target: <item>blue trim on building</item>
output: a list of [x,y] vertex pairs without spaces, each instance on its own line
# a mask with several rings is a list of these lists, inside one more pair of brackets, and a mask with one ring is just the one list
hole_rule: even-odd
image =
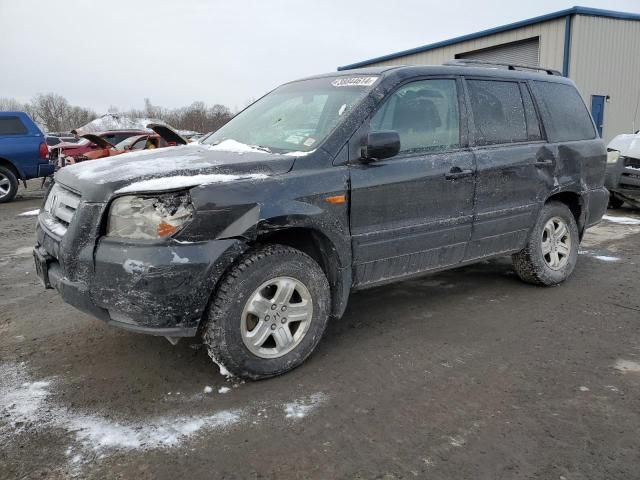
[[572,15],[567,15],[565,18],[565,30],[564,39],[563,58],[563,62],[562,75],[568,78],[569,74],[569,63],[570,57],[571,37]]
[[[539,16],[505,25],[481,31],[426,45],[370,59],[347,65],[338,67],[338,71],[352,69],[367,66],[371,64],[402,57],[413,54],[420,53],[470,40],[476,39],[490,35],[504,32],[547,21],[574,15],[580,15],[619,19],[626,20],[635,20],[640,21],[640,14],[614,11],[578,6],[571,8]],[[564,61],[568,63],[568,52],[565,50]],[[567,40],[565,31],[565,49],[567,49]]]

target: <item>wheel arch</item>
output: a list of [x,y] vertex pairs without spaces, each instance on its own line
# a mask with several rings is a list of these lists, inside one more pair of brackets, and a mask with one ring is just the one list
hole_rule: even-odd
[[346,307],[351,286],[351,270],[349,264],[345,266],[337,247],[331,239],[321,231],[311,227],[293,226],[271,231],[266,231],[259,233],[253,243],[257,245],[272,244],[282,244],[298,249],[313,258],[320,266],[327,277],[331,291],[331,317],[336,318],[341,317]]
[[7,159],[2,157],[0,157],[0,166],[6,167],[12,171],[18,180],[20,180],[24,179],[24,174],[14,163]]
[[576,221],[581,240],[584,233],[586,221],[586,210],[583,197],[579,193],[572,191],[563,191],[554,194],[547,198],[546,203],[556,201],[565,204],[571,211]]

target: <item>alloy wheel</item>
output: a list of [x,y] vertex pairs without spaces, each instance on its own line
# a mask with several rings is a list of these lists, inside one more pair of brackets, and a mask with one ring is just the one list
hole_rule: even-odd
[[565,221],[558,217],[553,217],[547,221],[543,230],[541,242],[543,257],[548,267],[554,270],[560,270],[568,263],[572,245],[572,241],[569,229]]
[[249,298],[243,310],[241,321],[241,333],[244,344],[253,354],[261,358],[278,358],[288,353],[300,344],[309,329],[313,314],[313,303],[311,295],[305,285],[295,278],[282,276],[266,281],[255,290]]

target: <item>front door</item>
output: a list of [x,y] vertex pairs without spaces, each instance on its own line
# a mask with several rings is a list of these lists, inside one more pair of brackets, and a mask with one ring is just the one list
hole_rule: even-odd
[[461,262],[471,234],[475,180],[474,156],[466,146],[463,133],[466,129],[460,122],[460,81],[452,78],[414,81],[401,86],[387,98],[358,137],[366,136],[368,131],[393,130],[399,133],[402,151],[394,157],[369,163],[355,161],[351,167],[351,206],[350,217],[356,286],[372,284]]
[[592,95],[591,100],[591,110],[592,116],[598,131],[600,137],[602,137],[603,132],[604,116],[605,96],[597,95]]

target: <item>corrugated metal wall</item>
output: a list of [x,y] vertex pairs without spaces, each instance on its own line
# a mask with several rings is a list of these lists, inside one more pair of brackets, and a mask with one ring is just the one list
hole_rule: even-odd
[[417,64],[427,64],[438,65],[454,58],[458,54],[491,47],[507,43],[528,39],[534,37],[540,37],[540,55],[539,62],[541,66],[562,70],[565,20],[560,19],[550,21],[528,26],[518,29],[439,48],[432,50],[378,63],[371,65],[394,65]]
[[[589,108],[591,107],[591,95],[611,96],[610,102],[605,103],[603,137],[606,143],[619,133],[631,133],[633,120],[640,89],[640,21],[624,20],[590,16],[577,15],[572,18],[572,28],[569,73],[569,77],[575,81]],[[441,64],[461,54],[539,36],[539,65],[562,71],[564,46],[565,19],[561,18],[485,37],[377,63],[371,65]],[[640,115],[635,120],[635,130],[640,129]]]
[[539,54],[540,46],[539,37],[535,37],[531,39],[506,44],[456,55],[456,58],[503,63],[524,65],[531,66],[539,66]]
[[[640,21],[635,21],[576,15],[573,19],[569,72],[569,77],[575,81],[590,109],[591,95],[608,95],[612,98],[605,104],[603,136],[606,143],[619,133],[631,133],[633,119],[640,90]],[[640,117],[635,122],[635,128],[640,130]]]

